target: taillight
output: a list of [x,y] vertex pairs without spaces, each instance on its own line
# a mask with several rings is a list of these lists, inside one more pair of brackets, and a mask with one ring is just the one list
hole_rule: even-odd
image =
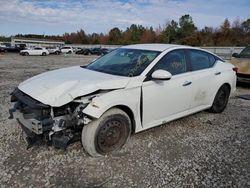
[[238,68],[237,67],[233,67],[235,68],[231,69],[237,73],[238,72]]

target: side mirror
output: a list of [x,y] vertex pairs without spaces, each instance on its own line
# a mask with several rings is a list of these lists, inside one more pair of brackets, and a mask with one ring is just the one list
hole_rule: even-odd
[[233,53],[232,56],[233,57],[237,58],[238,56],[239,58],[239,54],[237,53]]
[[153,80],[167,80],[171,79],[172,75],[171,73],[165,70],[160,69],[155,71],[154,71],[151,76]]

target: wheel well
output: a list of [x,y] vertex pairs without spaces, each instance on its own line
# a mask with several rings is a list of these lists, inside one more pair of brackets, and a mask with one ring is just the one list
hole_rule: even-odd
[[131,121],[132,127],[132,132],[130,133],[135,133],[135,123],[136,125],[134,115],[132,111],[129,107],[122,105],[116,105],[118,106],[113,106],[122,110],[126,113],[127,113],[127,114],[129,117]]
[[221,87],[225,85],[226,86],[228,87],[229,91],[230,94],[231,92],[231,87],[229,83],[224,83]]

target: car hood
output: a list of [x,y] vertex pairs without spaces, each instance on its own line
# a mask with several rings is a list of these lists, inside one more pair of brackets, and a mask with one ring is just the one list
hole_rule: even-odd
[[117,76],[94,71],[77,66],[75,67],[65,68],[47,72],[33,77],[21,83],[18,87],[21,91],[44,104],[56,107],[61,106],[70,102],[77,97],[86,95],[94,92],[100,90],[106,90],[123,88],[127,85],[131,78],[127,77]]

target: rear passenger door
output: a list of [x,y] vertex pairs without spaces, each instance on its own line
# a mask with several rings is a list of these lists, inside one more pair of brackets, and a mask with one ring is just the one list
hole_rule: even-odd
[[205,107],[209,105],[210,105],[213,100],[215,91],[214,92],[214,88],[217,88],[216,85],[218,79],[219,79],[221,72],[217,71],[215,67],[216,59],[216,57],[209,53],[201,50],[192,49],[188,49],[187,51],[188,57],[192,72],[192,79],[193,83],[192,92],[192,98],[190,108],[191,110],[197,108],[197,110]]

